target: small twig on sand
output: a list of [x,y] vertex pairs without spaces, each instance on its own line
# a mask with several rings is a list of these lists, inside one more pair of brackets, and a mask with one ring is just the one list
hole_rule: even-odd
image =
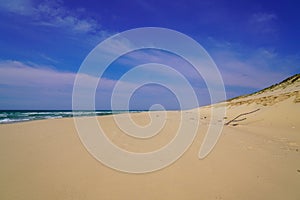
[[258,111],[261,109],[257,109],[255,110],[250,112],[244,113],[241,114],[237,116],[233,119],[224,124],[224,125],[228,125],[233,122],[237,122],[242,121],[247,119],[248,118],[238,119],[238,118],[242,116],[247,115]]

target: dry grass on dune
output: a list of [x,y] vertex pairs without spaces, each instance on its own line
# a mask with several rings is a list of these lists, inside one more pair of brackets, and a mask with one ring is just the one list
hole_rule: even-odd
[[297,75],[292,76],[277,84],[275,84],[269,87],[252,94],[247,95],[238,97],[228,100],[229,105],[231,106],[236,105],[248,104],[254,103],[266,106],[267,105],[273,105],[277,103],[287,99],[291,97],[294,98],[294,103],[299,103],[300,101],[300,74],[295,74]]

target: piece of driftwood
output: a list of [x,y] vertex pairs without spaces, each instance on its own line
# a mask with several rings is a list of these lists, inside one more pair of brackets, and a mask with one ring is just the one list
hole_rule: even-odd
[[242,116],[247,115],[258,111],[261,109],[257,109],[250,112],[244,113],[243,113],[237,116],[231,120],[224,124],[225,125],[229,125],[230,123],[242,121],[247,119],[248,118],[238,119],[238,118]]

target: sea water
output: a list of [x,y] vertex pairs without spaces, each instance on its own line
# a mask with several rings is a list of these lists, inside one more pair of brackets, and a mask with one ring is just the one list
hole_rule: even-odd
[[108,110],[86,111],[81,111],[59,110],[50,110],[52,111],[46,110],[4,110],[0,111],[0,124],[22,122],[36,120],[49,119],[53,119],[71,117],[75,117],[96,116],[116,114],[117,114],[129,112],[142,112],[137,110],[127,111],[122,110],[114,111]]

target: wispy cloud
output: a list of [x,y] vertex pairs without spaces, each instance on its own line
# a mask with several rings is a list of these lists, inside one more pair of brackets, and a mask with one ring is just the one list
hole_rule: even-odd
[[34,10],[35,11],[33,14],[37,24],[41,25],[68,28],[74,31],[80,32],[87,33],[91,32],[92,33],[99,31],[101,27],[99,23],[95,20],[91,18],[86,17],[84,18],[79,17],[78,12],[70,10],[66,8],[62,5],[62,3],[54,1],[47,1],[45,2],[41,2],[43,3],[37,5]]
[[275,49],[262,47],[257,49],[252,49],[246,48],[239,44],[230,43],[226,41],[209,40],[211,41],[211,46],[215,46],[217,48],[212,48],[210,52],[213,58],[217,64],[220,70],[224,80],[226,86],[230,86],[239,87],[250,88],[258,90],[280,81],[289,76],[299,71],[300,57],[299,55],[289,55],[287,56],[278,54]]
[[254,13],[251,18],[251,21],[261,23],[267,23],[269,22],[277,19],[277,16],[275,14],[269,13]]
[[[157,63],[166,65],[176,70],[183,75],[190,81],[199,81],[201,78],[195,67],[190,64],[188,59],[189,58],[183,58],[171,52],[165,51],[160,49],[152,48],[141,48],[135,51],[130,51],[137,48],[133,43],[125,38],[119,38],[115,39],[111,39],[104,45],[100,48],[95,50],[95,55],[100,55],[106,58],[116,57],[117,58],[125,52],[129,52],[123,56],[116,62],[123,67],[131,68],[142,64],[149,63]],[[206,71],[206,64],[210,62],[209,56],[207,58],[204,54],[198,56],[202,58],[197,59],[198,63],[198,69],[205,75]],[[154,70],[158,74],[167,76],[170,74],[163,74],[166,72],[164,70],[160,70],[160,68],[151,68],[151,74]],[[93,56],[88,59],[94,60],[92,64],[99,63],[96,65],[101,65],[101,59],[99,59],[99,56]],[[209,76],[206,74],[207,81],[215,81],[215,76],[213,75]],[[145,75],[148,75],[147,71],[145,71]]]
[[0,10],[6,12],[12,13],[16,15],[25,16],[31,18],[33,24],[41,26],[45,26],[61,28],[78,33],[100,33],[104,34],[104,30],[102,30],[99,22],[91,17],[88,17],[88,13],[84,9],[80,9],[80,8],[72,10],[68,8],[64,7],[62,1],[44,1],[37,3],[31,0],[14,0],[12,1],[8,0],[4,0],[0,2]]
[[18,14],[23,15],[29,15],[33,13],[34,9],[33,4],[31,0],[1,0],[0,3],[0,10],[4,11]]
[[[9,60],[0,62],[0,90],[1,94],[0,101],[0,109],[71,109],[72,101],[72,94],[75,77],[79,76],[82,81],[82,87],[89,88],[94,85],[97,85],[99,78],[90,76],[85,74],[78,74],[70,72],[64,72],[58,71],[50,67],[24,63],[17,61],[11,61]],[[96,95],[106,98],[108,98],[110,94],[109,92],[115,83],[115,80],[101,79],[101,83],[106,90],[102,90]],[[103,102],[106,106],[110,103]]]
[[0,89],[1,93],[0,102],[1,109],[66,109],[70,108],[70,104],[73,81],[75,76],[71,73],[60,73],[48,67],[42,66],[35,66],[16,61],[2,61],[0,64]]
[[147,11],[154,12],[156,10],[154,4],[152,4],[145,0],[135,0],[136,3],[142,8]]
[[[99,109],[110,109],[111,96],[114,88],[118,84],[118,89],[115,95],[115,102],[119,105],[118,109],[125,109],[126,102],[128,101],[128,95],[132,94],[131,92],[143,87],[142,93],[140,93],[139,98],[134,100],[138,103],[139,108],[145,108],[145,102],[154,101],[157,103],[164,103],[169,108],[174,108],[174,106],[167,102],[174,102],[174,97],[167,95],[161,87],[145,85],[140,84],[141,79],[139,77],[134,75],[132,79],[116,80],[105,78],[100,79],[86,74],[78,74],[70,72],[63,72],[55,70],[50,67],[24,63],[17,61],[0,61],[0,90],[1,94],[0,101],[0,109],[71,109],[72,101],[72,94],[75,77],[79,77],[81,81],[81,87],[88,89],[98,85],[96,93],[97,107]],[[186,88],[175,81],[174,82],[174,76],[166,80],[165,77],[158,77],[156,78],[170,84],[171,88],[176,88],[184,93]],[[190,104],[189,100],[187,97],[185,105],[196,106],[195,104]],[[140,75],[142,75],[144,71],[140,71]],[[156,73],[154,70],[153,72],[154,76]],[[84,93],[82,98],[85,98]]]
[[[12,34],[20,35],[20,39],[24,36],[24,43],[13,42],[10,46],[16,48],[17,45],[19,50],[12,53],[19,55],[26,56],[26,58],[14,57],[8,57],[5,59],[32,60],[37,63],[58,64],[58,61],[63,61],[71,64],[65,68],[74,68],[79,65],[82,61],[80,58],[101,41],[113,34],[113,31],[102,27],[100,20],[100,18],[97,13],[89,13],[86,9],[78,7],[76,8],[71,8],[65,4],[60,0],[55,0],[51,1],[45,0],[40,1],[30,0],[0,0],[0,13],[7,22],[3,22],[9,27],[2,27],[6,30],[13,31]],[[29,44],[32,53],[28,54],[20,49],[28,49]],[[62,46],[66,47],[66,51],[62,53],[56,49],[62,49]],[[39,48],[43,45],[47,45],[47,47]],[[72,59],[70,59],[70,55],[75,55]],[[37,54],[39,56],[33,56],[33,54]],[[69,60],[66,59],[67,56]]]
[[26,64],[18,61],[11,61],[2,61],[0,64],[0,69],[1,83],[2,85],[21,86],[31,86],[35,87],[48,86],[72,85],[74,80],[75,74],[66,72],[62,73],[54,70],[49,67],[45,66],[33,65]]
[[255,13],[251,15],[249,21],[250,29],[254,32],[258,33],[265,34],[277,33],[278,30],[277,23],[278,18],[277,17],[274,13],[267,13],[261,12],[259,13]]
[[49,56],[48,56],[43,53],[39,53],[38,55],[43,59],[48,61],[52,63],[58,64],[59,62],[59,61],[54,59]]

